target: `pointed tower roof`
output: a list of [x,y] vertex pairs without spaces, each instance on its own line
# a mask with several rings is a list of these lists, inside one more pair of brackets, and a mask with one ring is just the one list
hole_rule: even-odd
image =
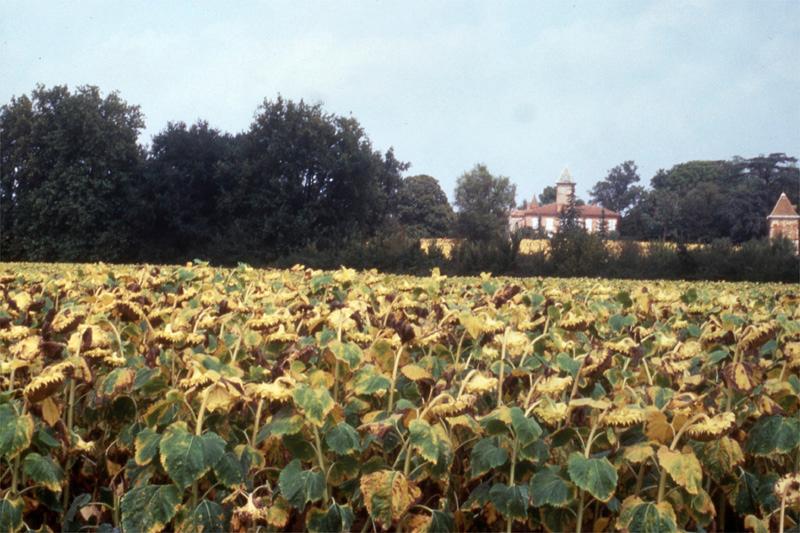
[[800,218],[795,208],[791,203],[785,193],[782,193],[769,216],[766,218]]
[[566,183],[573,184],[575,183],[572,178],[571,174],[568,168],[566,166],[563,170],[557,183]]

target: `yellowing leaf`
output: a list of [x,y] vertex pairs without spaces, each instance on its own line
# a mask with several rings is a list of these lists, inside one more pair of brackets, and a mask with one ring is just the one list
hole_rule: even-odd
[[48,425],[52,427],[60,420],[61,412],[59,405],[49,397],[42,401],[40,405],[42,410],[42,417]]
[[432,380],[433,378],[429,372],[423,368],[417,365],[410,364],[402,367],[401,372],[406,378],[412,381]]
[[665,446],[661,446],[657,453],[659,463],[676,483],[686,489],[690,494],[697,495],[701,489],[702,485],[702,468],[699,461],[693,452],[689,451],[684,453],[670,450]]
[[383,470],[361,476],[360,485],[364,499],[364,503],[370,516],[386,529],[392,522],[401,518],[410,507],[421,495],[420,489],[412,482],[406,479],[402,473],[390,470]]
[[670,444],[674,436],[673,430],[669,423],[666,414],[653,407],[645,409],[645,417],[646,421],[645,430],[646,437],[664,444]]

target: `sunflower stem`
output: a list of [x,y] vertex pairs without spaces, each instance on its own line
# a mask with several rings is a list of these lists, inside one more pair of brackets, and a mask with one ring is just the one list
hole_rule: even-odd
[[254,448],[256,445],[256,441],[259,429],[259,425],[263,407],[264,400],[260,399],[257,407],[253,429],[252,436],[252,444]]
[[322,448],[321,441],[318,429],[315,425],[312,425],[314,433],[315,443],[315,447],[317,455],[318,465],[324,477],[325,475],[325,486],[323,494],[323,501],[327,504],[329,499],[329,495],[327,473],[324,457],[322,452]]
[[401,357],[403,349],[402,345],[398,350],[395,357],[390,388],[389,395],[388,411],[389,413],[393,412],[395,390],[398,370]]
[[506,346],[508,327],[504,331],[501,349],[500,366],[499,377],[498,382],[497,401],[497,405],[499,406],[503,405],[503,392],[504,370],[504,361],[506,353]]

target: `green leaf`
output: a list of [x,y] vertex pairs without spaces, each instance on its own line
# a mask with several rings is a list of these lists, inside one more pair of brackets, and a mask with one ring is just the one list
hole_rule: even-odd
[[580,361],[574,359],[565,353],[561,352],[556,357],[556,363],[558,367],[562,370],[568,372],[574,379],[577,375],[581,365]]
[[169,476],[181,489],[185,489],[211,469],[224,453],[225,443],[219,436],[212,432],[197,436],[189,432],[185,422],[176,422],[169,426],[162,437],[159,445],[162,463]]
[[149,485],[133,488],[124,495],[121,502],[122,524],[123,530],[140,532],[155,533],[163,530],[177,512],[181,502],[180,493],[177,487],[171,485]]
[[23,515],[24,501],[20,498],[7,498],[0,500],[0,531],[7,532],[14,532],[22,528],[23,524],[22,513]]
[[433,510],[431,520],[426,533],[449,533],[456,530],[453,514],[437,510]]
[[228,530],[228,525],[225,520],[225,513],[223,508],[216,502],[203,499],[192,512],[179,530],[194,533],[210,533]]
[[325,437],[325,441],[328,447],[341,455],[346,455],[356,451],[360,451],[361,447],[360,442],[360,436],[356,430],[350,425],[345,422],[340,422],[326,433]]
[[586,458],[579,453],[573,451],[568,460],[568,472],[571,480],[580,488],[588,492],[597,499],[604,502],[609,501],[615,491],[618,479],[617,473],[612,464],[606,459]]
[[306,503],[321,500],[323,496],[325,488],[325,477],[319,472],[306,471],[302,469],[301,463],[298,459],[294,459],[280,472],[278,482],[281,493],[293,506],[299,509],[303,509]]
[[387,377],[380,373],[378,369],[373,365],[365,365],[355,374],[353,382],[353,391],[359,395],[370,395],[378,393],[382,395],[386,393],[391,385],[391,381]]
[[527,446],[537,440],[542,434],[542,429],[534,419],[527,417],[519,407],[512,407],[510,411],[511,416],[512,426],[519,442],[523,447]]
[[137,434],[135,441],[135,461],[137,465],[142,466],[149,464],[159,451],[159,444],[162,436],[150,428],[146,428]]
[[239,459],[231,452],[227,452],[214,464],[213,469],[218,480],[224,485],[229,488],[234,488],[244,483],[244,474],[242,465]]
[[528,496],[528,487],[525,485],[520,485],[508,486],[502,483],[497,483],[492,486],[489,492],[489,496],[490,500],[501,514],[507,518],[515,518],[524,520],[527,518]]
[[292,409],[288,407],[284,407],[274,414],[270,420],[259,432],[256,440],[256,444],[260,443],[266,438],[271,435],[283,436],[284,435],[292,435],[300,432],[304,423],[303,417],[294,413]]
[[35,483],[41,485],[54,492],[60,493],[62,484],[64,480],[64,474],[60,466],[49,457],[44,457],[37,453],[33,452],[25,456],[23,463],[23,471],[27,477]]
[[767,456],[777,453],[788,453],[800,444],[800,419],[783,417],[777,415],[761,418],[757,421],[749,432],[745,445],[745,452],[758,456]]
[[410,442],[413,449],[417,450],[424,459],[433,463],[437,463],[439,454],[439,437],[427,421],[420,419],[414,419],[409,426]]
[[489,437],[480,440],[475,445],[472,450],[470,462],[471,466],[471,477],[475,478],[487,472],[491,469],[505,464],[508,458],[508,452],[504,449],[498,446],[496,437]]
[[664,533],[677,531],[676,518],[673,508],[667,501],[658,504],[642,501],[639,497],[633,496],[625,500],[618,519],[618,528],[637,533]]
[[342,342],[337,340],[333,340],[328,345],[328,347],[331,351],[336,359],[346,363],[351,369],[355,369],[360,363],[363,357],[362,349],[356,344],[352,342]]
[[307,419],[318,427],[322,427],[326,416],[334,408],[334,402],[329,392],[326,388],[319,386],[313,387],[303,384],[294,389],[293,396],[296,405],[302,409]]
[[563,478],[559,474],[561,468],[554,466],[547,466],[532,477],[530,483],[530,490],[533,505],[537,507],[544,505],[550,505],[556,507],[564,507],[570,504],[575,496],[573,487]]
[[325,533],[350,531],[354,518],[354,514],[350,505],[344,505],[332,504],[326,511],[316,508],[311,508],[308,513],[306,521],[306,527],[312,533]]
[[0,456],[11,458],[15,456],[30,445],[34,428],[33,420],[29,414],[18,416],[13,407],[9,404],[4,404],[0,406]]

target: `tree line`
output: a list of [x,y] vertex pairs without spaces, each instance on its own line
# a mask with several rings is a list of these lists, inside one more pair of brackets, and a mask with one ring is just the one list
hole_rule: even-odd
[[[398,159],[392,150],[376,150],[357,119],[328,113],[320,105],[280,98],[266,99],[257,109],[248,130],[235,134],[221,131],[200,120],[194,124],[168,123],[146,147],[138,141],[145,124],[141,109],[113,93],[103,95],[98,87],[39,86],[28,95],[14,97],[0,109],[0,254],[1,260],[151,262],[174,263],[199,258],[222,264],[277,264],[293,257],[328,257],[346,252],[357,255],[381,242],[412,242],[423,237],[462,237],[488,250],[490,243],[509,242],[507,214],[515,204],[516,188],[508,177],[493,175],[485,165],[478,164],[458,178],[452,207],[434,176],[405,175],[411,165]],[[735,244],[766,236],[766,215],[783,190],[797,204],[800,175],[796,159],[781,153],[752,158],[682,163],[656,173],[649,188],[641,186],[636,164],[629,160],[610,170],[591,190],[590,200],[622,214],[618,237],[683,242],[708,242],[725,237]],[[539,197],[540,202],[554,201],[555,190],[548,186]]]

